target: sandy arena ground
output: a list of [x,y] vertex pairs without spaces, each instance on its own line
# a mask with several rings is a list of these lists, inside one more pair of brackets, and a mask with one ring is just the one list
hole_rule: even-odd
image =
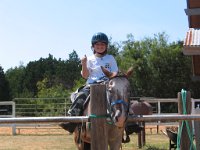
[[[30,127],[17,128],[16,131],[17,136],[12,136],[12,128],[10,127],[0,127],[0,150],[28,150],[26,149],[33,150],[76,150],[75,143],[74,145],[73,135],[60,128],[57,126],[53,127],[41,127],[34,128],[33,126],[30,130]],[[146,138],[147,144],[153,144],[157,146],[162,147],[161,149],[163,150],[167,150],[169,140],[167,136],[162,133],[161,130],[165,131],[165,126],[160,126],[159,129],[159,134],[157,134],[157,126],[147,126],[146,129]],[[133,134],[129,137],[131,138],[131,142],[130,143],[122,144],[122,146],[123,150],[144,150],[138,148],[138,138],[137,134]]]
[[[18,135],[22,134],[20,135],[52,135],[57,134],[55,135],[70,134],[68,133],[64,130],[58,126],[52,127],[28,127],[24,126],[22,127],[17,127],[16,130],[16,134]],[[159,126],[158,130],[157,132],[157,127],[156,125],[152,126],[154,125],[150,126],[146,126],[145,131],[146,129],[146,134],[152,134],[161,133],[161,131],[165,131],[166,127],[167,126]],[[12,135],[12,128],[10,127],[0,127],[0,135]]]

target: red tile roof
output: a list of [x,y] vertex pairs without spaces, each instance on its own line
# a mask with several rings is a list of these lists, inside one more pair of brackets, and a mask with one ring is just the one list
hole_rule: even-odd
[[186,37],[184,41],[184,46],[183,53],[186,55],[200,55],[200,29],[198,29],[190,28],[188,32],[186,33]]

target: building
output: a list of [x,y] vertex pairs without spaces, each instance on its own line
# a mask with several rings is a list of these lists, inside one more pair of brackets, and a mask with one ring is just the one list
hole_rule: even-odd
[[185,12],[188,17],[188,23],[189,29],[186,35],[184,42],[184,47],[183,51],[184,55],[190,55],[192,58],[193,77],[194,80],[200,80],[200,0],[186,0],[187,2],[187,9],[185,9]]

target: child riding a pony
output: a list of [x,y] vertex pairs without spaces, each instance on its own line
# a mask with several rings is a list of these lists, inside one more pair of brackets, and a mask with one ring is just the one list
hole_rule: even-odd
[[[98,80],[106,80],[108,79],[105,75],[102,70],[102,66],[104,68],[111,73],[113,77],[117,75],[118,71],[118,67],[115,58],[111,55],[107,54],[108,48],[108,43],[109,43],[107,35],[101,32],[98,32],[92,36],[91,44],[92,44],[93,55],[88,57],[86,55],[81,59],[82,69],[81,74],[83,78],[87,79],[86,84],[87,85],[80,88],[76,91],[76,92],[72,94],[71,98],[73,103],[72,104],[68,112],[70,116],[78,116],[82,115],[83,111],[83,106],[90,92],[90,89],[88,85],[96,83],[98,83]],[[71,133],[73,133],[76,127],[77,123],[73,123],[70,122],[66,123],[61,123],[60,126]]]

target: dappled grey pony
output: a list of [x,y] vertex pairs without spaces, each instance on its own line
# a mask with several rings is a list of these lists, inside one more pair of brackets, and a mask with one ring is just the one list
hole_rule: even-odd
[[[110,148],[110,150],[119,150],[121,146],[123,133],[125,126],[126,121],[128,114],[129,105],[130,89],[130,84],[128,80],[128,77],[132,74],[133,70],[132,68],[122,75],[113,76],[113,74],[109,72],[104,68],[102,68],[103,71],[106,76],[109,77],[109,80],[102,83],[100,84],[106,84],[107,102],[108,103],[107,107],[108,111],[108,115],[110,116],[112,124],[107,123],[107,128],[108,144]],[[79,150],[89,150],[90,148],[90,123],[86,123],[76,127],[75,131],[74,138],[76,145]],[[91,114],[89,109],[88,108],[89,104],[90,106],[90,100],[85,107],[84,115],[88,115],[89,116]]]

